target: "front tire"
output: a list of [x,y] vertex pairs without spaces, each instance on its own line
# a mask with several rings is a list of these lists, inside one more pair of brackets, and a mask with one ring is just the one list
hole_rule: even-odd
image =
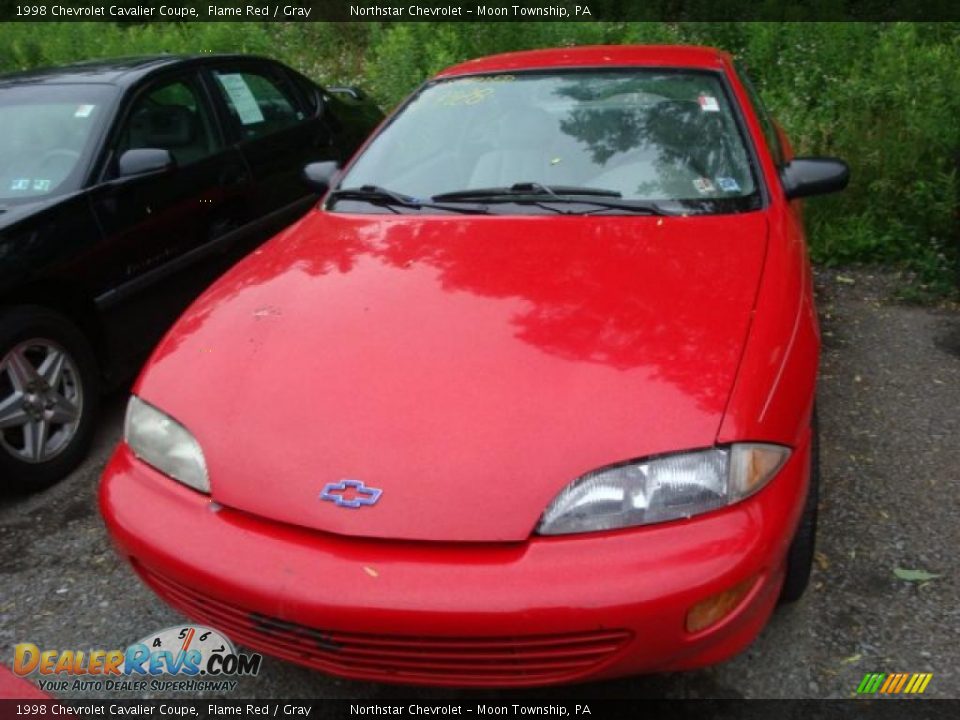
[[814,558],[818,511],[820,476],[819,425],[815,407],[811,424],[810,465],[810,473],[808,493],[799,525],[787,555],[785,579],[779,599],[779,604],[790,604],[800,599],[808,586]]
[[46,488],[61,479],[81,462],[90,447],[99,406],[99,381],[97,365],[89,343],[77,327],[62,315],[42,307],[24,306],[0,311],[0,489],[11,489],[15,492],[31,492]]

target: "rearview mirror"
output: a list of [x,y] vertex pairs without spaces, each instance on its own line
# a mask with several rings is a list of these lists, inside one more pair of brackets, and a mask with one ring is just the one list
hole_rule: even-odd
[[333,183],[339,169],[338,163],[331,161],[309,163],[304,167],[302,173],[302,177],[307,186],[315,192],[321,195],[325,194],[329,188]]
[[847,186],[849,179],[849,168],[843,160],[830,157],[799,157],[793,159],[779,171],[787,199],[792,199],[841,191]]
[[138,148],[128,150],[121,155],[118,162],[118,173],[120,177],[128,177],[170,171],[176,166],[175,160],[168,150],[156,148]]

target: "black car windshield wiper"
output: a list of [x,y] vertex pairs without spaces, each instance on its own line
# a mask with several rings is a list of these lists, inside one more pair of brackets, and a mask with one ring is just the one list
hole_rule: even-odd
[[457,201],[461,200],[513,198],[520,196],[549,196],[553,197],[568,196],[582,196],[618,198],[622,196],[618,191],[589,187],[567,186],[549,186],[534,182],[514,183],[510,186],[472,189],[441,193],[432,197],[433,201]]
[[411,197],[377,186],[366,185],[358,187],[338,189],[331,192],[327,202],[335,202],[339,200],[356,200],[389,207],[396,206],[414,209],[430,208],[465,214],[488,214],[488,209],[481,207],[470,207],[459,205],[449,205]]
[[[624,200],[619,202],[613,200],[609,200],[586,198],[581,199],[563,198],[563,202],[594,205],[593,209],[577,211],[571,211],[566,214],[575,215],[587,215],[610,209],[627,211],[632,214],[666,216],[675,215],[654,203]],[[553,202],[552,198],[541,201],[545,203]]]
[[[508,202],[524,204],[533,204],[565,214],[583,215],[609,209],[625,210],[637,214],[670,215],[656,204],[619,200],[623,195],[618,191],[588,187],[553,185],[549,186],[534,182],[525,182],[503,187],[471,189],[444,193],[433,196],[430,200],[446,202],[475,201],[494,202]],[[595,209],[576,211],[559,211],[550,203],[581,204],[593,205]]]

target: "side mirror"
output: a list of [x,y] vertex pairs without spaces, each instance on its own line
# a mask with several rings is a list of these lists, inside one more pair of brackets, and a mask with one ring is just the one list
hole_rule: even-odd
[[170,171],[176,167],[176,161],[168,150],[156,148],[139,148],[128,150],[121,155],[118,162],[118,173],[120,177],[129,177]]
[[339,164],[333,161],[313,162],[304,167],[302,173],[302,177],[306,185],[313,191],[321,195],[325,194],[333,183],[334,179],[339,171]]
[[781,169],[780,174],[786,197],[792,199],[841,191],[847,186],[849,179],[849,167],[842,159],[827,157],[799,157],[793,159]]

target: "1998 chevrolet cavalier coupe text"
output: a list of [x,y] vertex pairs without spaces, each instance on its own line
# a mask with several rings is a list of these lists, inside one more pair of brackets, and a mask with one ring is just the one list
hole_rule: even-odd
[[[535,685],[700,666],[725,659],[751,643],[778,602],[797,599],[808,580],[815,528],[817,467],[814,398],[819,341],[799,197],[843,189],[848,169],[835,159],[796,158],[730,57],[711,49],[670,47],[594,47],[509,54],[463,63],[425,84],[391,117],[340,176],[323,205],[236,266],[199,299],[160,344],[135,387],[122,442],[102,479],[101,505],[110,533],[143,579],[170,604],[249,647],[325,671],[355,678],[444,685]],[[333,165],[316,163],[304,171],[318,189],[333,181]]]

